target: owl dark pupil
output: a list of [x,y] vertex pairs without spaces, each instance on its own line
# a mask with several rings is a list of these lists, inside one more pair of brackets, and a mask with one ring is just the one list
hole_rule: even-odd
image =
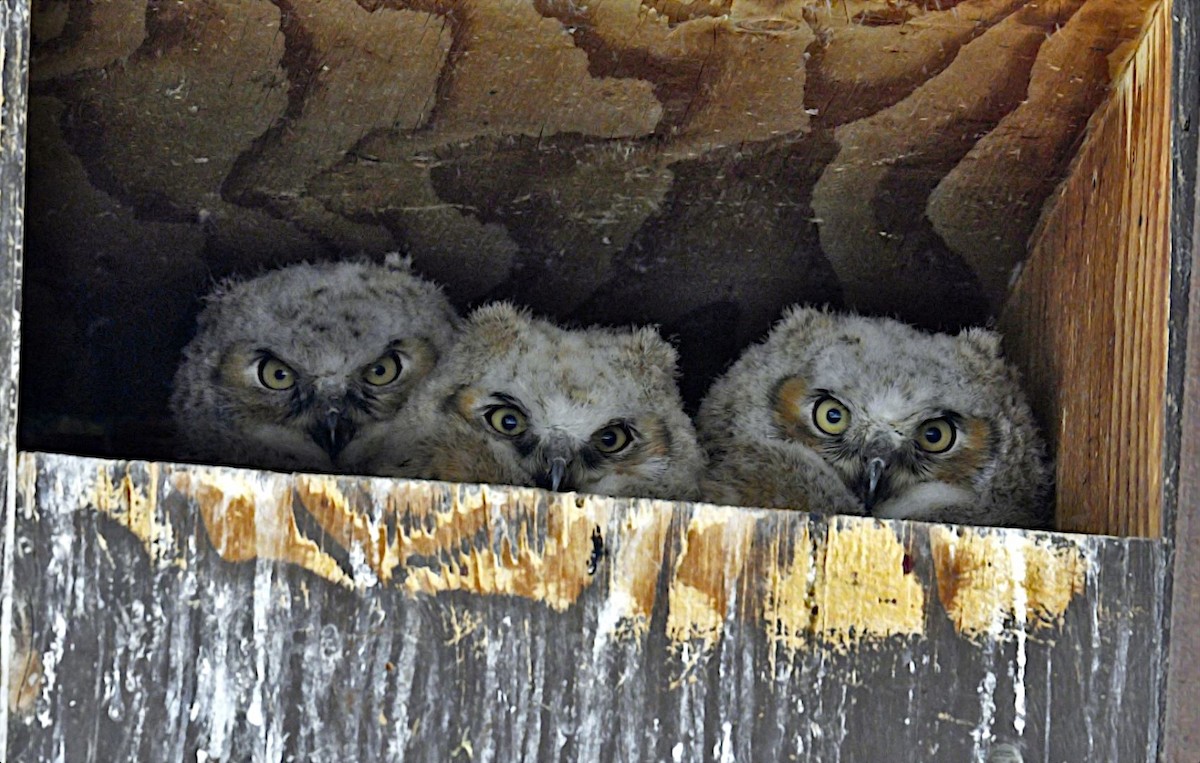
[[617,441],[617,437],[616,433],[610,430],[605,432],[601,438],[601,443],[607,447],[611,447],[615,445]]
[[926,440],[932,444],[936,444],[942,439],[942,435],[939,429],[931,427],[925,432]]
[[276,369],[273,375],[276,381],[285,381],[288,377],[288,372],[283,369]]
[[512,414],[507,414],[502,417],[501,425],[506,430],[514,430],[518,425],[518,421],[516,416]]
[[381,364],[376,364],[373,369],[373,374],[377,376],[384,376],[386,372],[385,367]]
[[827,422],[831,424],[839,424],[843,417],[841,411],[834,409],[827,410],[826,416]]

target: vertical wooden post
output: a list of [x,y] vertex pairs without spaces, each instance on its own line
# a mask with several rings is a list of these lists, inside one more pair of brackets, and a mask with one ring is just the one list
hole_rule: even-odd
[[0,465],[0,503],[3,519],[0,532],[0,690],[0,761],[7,759],[8,706],[13,608],[12,553],[15,527],[16,417],[19,341],[20,283],[23,239],[25,130],[28,55],[29,0],[0,0]]
[[1176,59],[1174,85],[1172,220],[1173,268],[1173,292],[1185,297],[1172,306],[1172,340],[1168,378],[1167,420],[1174,425],[1167,431],[1164,502],[1167,507],[1165,536],[1174,539],[1174,565],[1168,591],[1171,600],[1163,756],[1165,763],[1193,763],[1200,740],[1200,618],[1200,276],[1200,251],[1196,244],[1196,232],[1200,227],[1200,199],[1197,195],[1197,177],[1200,173],[1197,138],[1200,133],[1200,90],[1195,75],[1200,62],[1200,49],[1196,39],[1200,0],[1189,0],[1178,3],[1175,18]]
[[1164,529],[1165,468],[1171,416],[1162,403],[1167,394],[1173,289],[1170,214],[1173,35],[1173,2],[1167,0],[1154,8],[1126,66],[1114,82],[1111,97],[1093,117],[1072,170],[1031,240],[1031,252],[1001,317],[1008,355],[1022,368],[1034,407],[1057,454],[1056,528],[1062,531],[1162,537]]

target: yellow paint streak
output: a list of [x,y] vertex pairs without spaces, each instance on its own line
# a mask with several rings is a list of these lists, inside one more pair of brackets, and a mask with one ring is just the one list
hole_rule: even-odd
[[27,617],[22,617],[19,626],[10,635],[11,661],[9,666],[8,701],[8,710],[18,716],[30,716],[36,707],[36,701],[41,694],[45,679],[42,657],[38,651],[32,648],[33,639],[32,630]]
[[315,542],[300,533],[291,507],[293,494],[289,479],[282,475],[239,473],[229,470],[196,468],[171,474],[173,487],[196,502],[213,546],[225,561],[239,562],[262,558],[292,563],[337,584],[349,586],[352,582],[332,557],[322,551]]
[[905,548],[891,527],[870,521],[844,519],[831,521],[817,578],[814,599],[817,607],[814,628],[823,641],[843,650],[863,642],[894,636],[920,635],[924,633],[924,590],[915,575],[904,571]]
[[[444,591],[466,591],[488,595],[514,595],[543,602],[559,612],[568,608],[592,580],[587,571],[592,549],[591,534],[596,526],[605,526],[609,512],[602,499],[543,493],[537,490],[403,481],[374,483],[385,487],[362,499],[379,507],[375,518],[355,508],[344,479],[325,476],[294,475],[296,497],[325,533],[325,539],[347,549],[361,549],[367,565],[383,585],[398,585],[410,594],[434,595]],[[203,483],[198,489],[182,479],[200,505],[211,539],[224,558],[235,562],[260,555],[292,561],[338,582],[349,583],[349,577],[310,539],[299,533],[292,514],[285,482],[276,490],[257,491],[234,483]],[[390,534],[388,519],[394,519],[395,532]]]
[[740,576],[759,513],[750,511],[704,505],[697,505],[683,538],[669,588],[666,632],[669,639],[678,644],[699,640],[707,650],[715,646],[721,635],[731,589]]
[[[815,576],[814,551],[808,527],[806,525],[795,539],[790,563],[783,570],[772,565],[768,572],[768,584],[763,601],[763,618],[769,640],[775,645],[793,651],[799,650],[807,646],[813,622],[813,607],[814,603],[810,586]],[[778,558],[777,549],[771,554],[771,558]]]
[[[608,511],[602,500],[568,494],[546,494],[530,489],[493,489],[488,487],[452,486],[447,511],[434,511],[433,530],[397,531],[391,554],[405,564],[404,588],[411,593],[434,594],[444,591],[464,590],[482,594],[514,595],[541,601],[557,611],[566,610],[592,580],[587,571],[593,528],[606,523]],[[515,546],[507,537],[493,549],[493,529],[502,524],[517,527]],[[541,550],[530,546],[531,528],[542,524],[536,512],[545,507],[545,529]],[[406,564],[416,554],[435,557],[418,565]],[[398,489],[407,491],[407,484]]]
[[939,598],[956,629],[968,637],[1012,637],[1015,633],[1014,622],[1038,629],[1058,625],[1073,597],[1084,591],[1086,564],[1078,546],[1053,544],[1046,540],[1016,534],[935,527],[930,529],[930,542],[936,573]]
[[608,596],[598,630],[598,638],[613,636],[632,638],[641,638],[648,630],[656,600],[657,584],[672,514],[672,504],[649,500],[636,502],[621,520],[616,541],[606,538],[606,545],[616,549],[609,557],[599,563],[610,571],[609,577]]
[[401,560],[395,555],[395,547],[388,542],[386,525],[373,521],[365,514],[353,509],[333,477],[297,474],[295,478],[295,489],[301,503],[332,539],[344,548],[358,547],[363,551],[367,564],[382,584],[390,583],[394,568]]
[[173,529],[169,523],[157,521],[158,506],[157,489],[159,464],[146,464],[147,474],[144,484],[136,485],[128,472],[115,484],[107,466],[97,467],[97,479],[91,484],[92,490],[87,500],[96,510],[112,519],[141,541],[152,561],[157,564],[173,563],[181,567],[186,563],[176,547]]

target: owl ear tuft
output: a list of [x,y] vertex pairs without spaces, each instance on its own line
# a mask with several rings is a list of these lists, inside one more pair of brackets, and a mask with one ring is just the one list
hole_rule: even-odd
[[984,328],[974,327],[961,330],[956,337],[962,352],[980,357],[987,360],[1000,360],[1002,356],[1001,337],[998,333]]
[[655,370],[663,374],[668,378],[673,379],[677,376],[678,352],[672,345],[663,338],[655,327],[642,327],[634,330],[630,337],[630,346],[628,356],[637,366],[644,370]]
[[508,302],[494,302],[482,306],[473,311],[466,320],[466,330],[479,341],[498,352],[508,349],[517,339],[520,332],[529,325],[532,319],[527,311]]

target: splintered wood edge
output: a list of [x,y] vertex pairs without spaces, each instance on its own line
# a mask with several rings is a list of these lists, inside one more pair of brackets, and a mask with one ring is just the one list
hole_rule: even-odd
[[[956,528],[846,517],[821,517],[783,511],[556,493],[527,488],[275,473],[220,467],[110,461],[49,454],[22,453],[19,488],[27,516],[90,511],[104,515],[136,537],[155,566],[188,568],[188,527],[202,528],[211,547],[228,563],[268,560],[293,565],[351,591],[385,586],[412,598],[454,591],[525,598],[561,613],[577,603],[584,591],[599,585],[599,623],[596,650],[609,641],[644,637],[659,601],[659,582],[666,570],[666,636],[678,648],[694,655],[712,650],[732,622],[762,627],[776,652],[791,653],[818,645],[845,653],[894,639],[924,638],[934,618],[947,618],[968,639],[1007,639],[1060,625],[1071,602],[1084,593],[1089,563],[1080,537],[988,528]],[[184,499],[185,512],[168,508],[170,495]],[[318,539],[300,528],[319,527]],[[201,522],[180,522],[197,514]]]

